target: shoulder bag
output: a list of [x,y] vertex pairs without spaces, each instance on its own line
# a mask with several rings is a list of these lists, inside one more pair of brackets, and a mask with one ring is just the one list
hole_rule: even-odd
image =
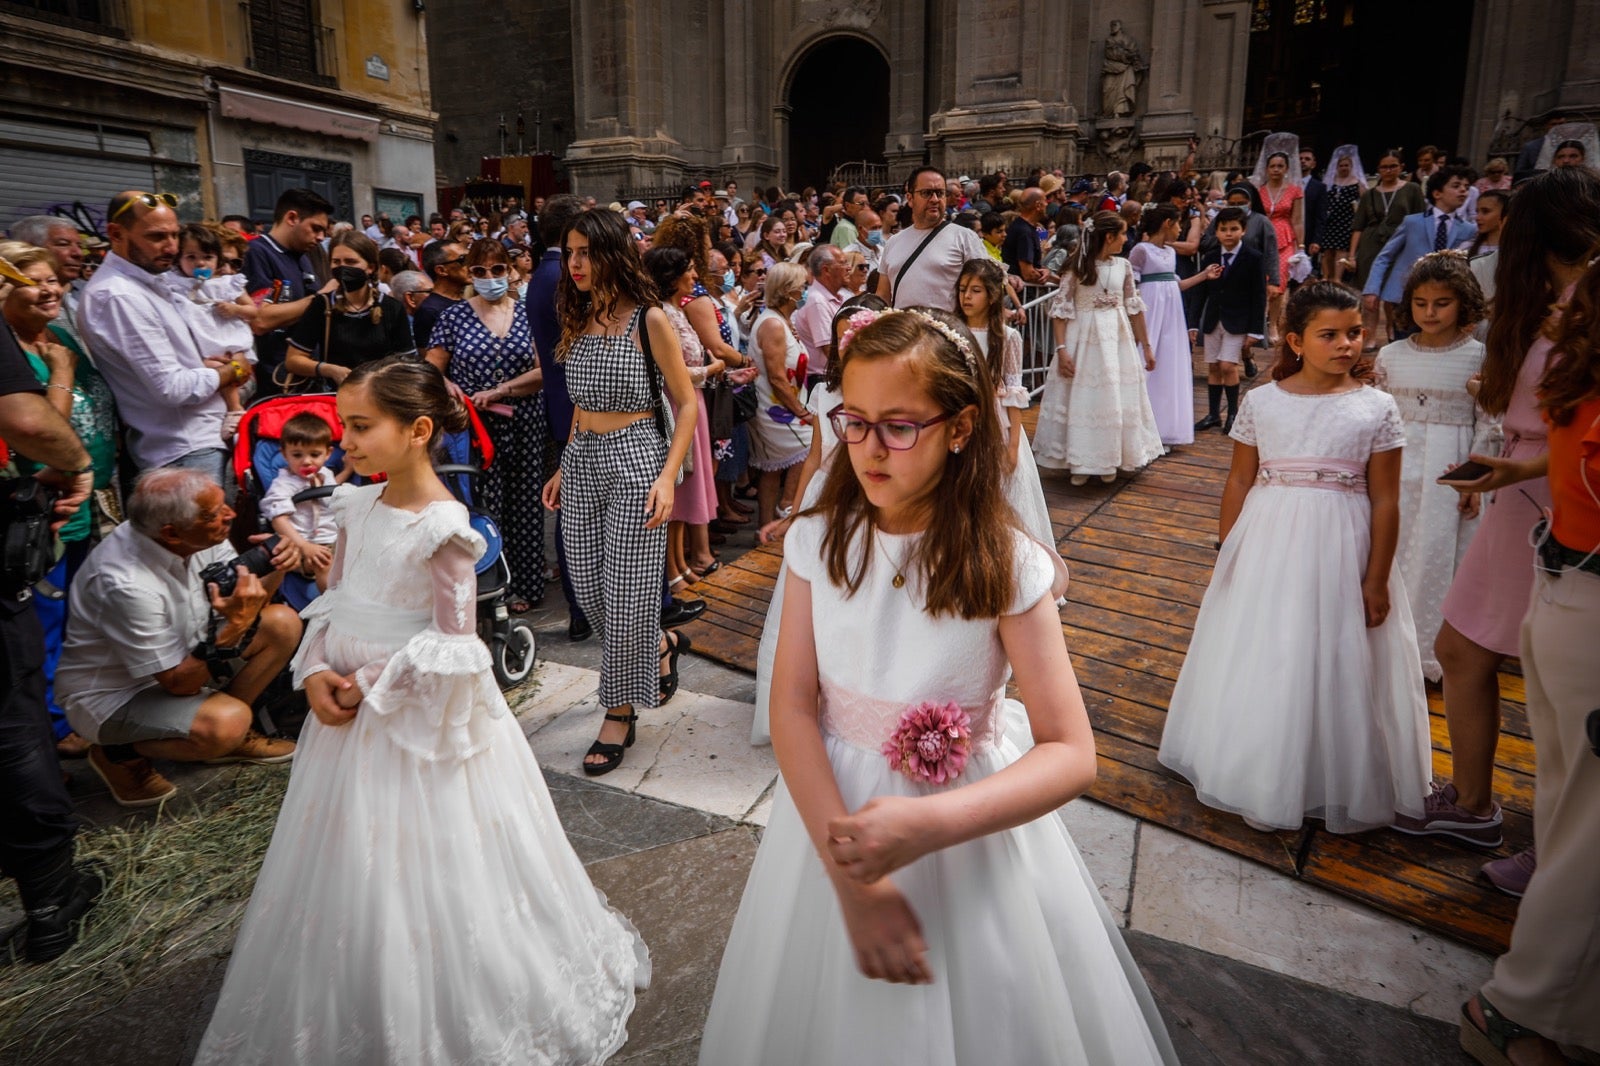
[[948,220],[942,220],[934,227],[915,249],[896,275],[891,291],[890,308],[897,307],[898,290],[902,281],[907,275],[913,265],[935,237],[951,224]]

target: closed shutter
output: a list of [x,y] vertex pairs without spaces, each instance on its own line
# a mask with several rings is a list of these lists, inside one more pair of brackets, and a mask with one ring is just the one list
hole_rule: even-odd
[[94,128],[33,122],[0,117],[0,227],[7,227],[20,218],[36,214],[54,214],[71,219],[83,230],[104,236],[105,208],[112,197],[123,190],[154,190],[155,182],[150,141],[146,135],[117,131],[98,131]]

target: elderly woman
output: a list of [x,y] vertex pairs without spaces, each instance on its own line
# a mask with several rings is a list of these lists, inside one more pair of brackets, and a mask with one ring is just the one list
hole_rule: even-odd
[[[117,465],[117,421],[113,397],[108,387],[60,319],[64,289],[55,255],[46,249],[15,242],[0,243],[0,253],[35,284],[12,286],[0,308],[51,403],[67,418],[91,457],[95,492],[58,532],[64,553],[46,580],[57,589],[67,591],[97,537],[96,508],[112,511],[111,488]],[[74,734],[54,699],[53,680],[65,633],[69,600],[35,595],[31,602],[45,632],[45,664],[51,720],[59,753],[71,757],[86,755],[89,743]],[[25,470],[33,464],[19,458],[18,465]]]
[[689,461],[678,486],[668,530],[667,571],[670,587],[693,583],[721,566],[711,551],[708,525],[716,517],[718,505],[704,391],[707,384],[726,370],[723,360],[709,355],[696,330],[680,308],[694,299],[693,291],[700,287],[694,261],[683,250],[673,247],[656,247],[644,256],[644,265],[655,285],[662,307],[678,336],[683,357],[696,392],[698,415]]
[[356,365],[392,355],[415,356],[416,346],[404,307],[394,297],[381,294],[378,288],[379,252],[373,240],[353,230],[331,239],[328,254],[332,279],[338,286],[332,293],[314,299],[289,334],[284,370],[298,378],[311,379],[314,385],[337,387]]
[[498,240],[479,240],[468,250],[466,263],[473,293],[441,313],[432,331],[427,357],[483,414],[496,457],[478,484],[482,505],[499,520],[511,575],[509,608],[515,613],[524,613],[543,600],[545,579],[544,513],[540,493],[547,429],[544,403],[539,395],[543,383],[525,303],[510,293],[511,260],[506,248]]
[[800,396],[799,387],[805,381],[804,353],[791,322],[807,282],[807,272],[796,264],[778,263],[768,269],[765,290],[766,308],[754,323],[752,349],[758,370],[756,384],[759,400],[757,413],[751,421],[752,445],[751,465],[760,471],[758,490],[758,523],[763,527],[778,517],[786,517],[793,505],[799,470],[810,448],[813,417]]

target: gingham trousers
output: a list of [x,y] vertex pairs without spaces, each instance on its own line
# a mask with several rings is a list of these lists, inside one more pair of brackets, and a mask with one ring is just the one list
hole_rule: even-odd
[[577,432],[562,454],[560,524],[572,584],[581,612],[603,636],[598,700],[607,709],[630,705],[638,709],[655,707],[659,698],[658,650],[661,633],[661,583],[665,565],[667,526],[645,529],[647,493],[663,467],[667,449],[653,419],[645,418],[617,431],[604,434]]

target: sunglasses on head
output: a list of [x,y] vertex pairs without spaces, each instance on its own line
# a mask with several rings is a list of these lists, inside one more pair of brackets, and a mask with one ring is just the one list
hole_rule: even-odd
[[469,272],[472,277],[477,279],[490,278],[500,278],[506,276],[510,269],[506,264],[500,263],[487,266],[483,265],[475,265],[469,268]]
[[174,194],[166,193],[160,193],[138,192],[116,209],[106,221],[114,221],[136,204],[141,204],[147,208],[153,209],[163,206],[175,209],[178,203],[178,199]]

